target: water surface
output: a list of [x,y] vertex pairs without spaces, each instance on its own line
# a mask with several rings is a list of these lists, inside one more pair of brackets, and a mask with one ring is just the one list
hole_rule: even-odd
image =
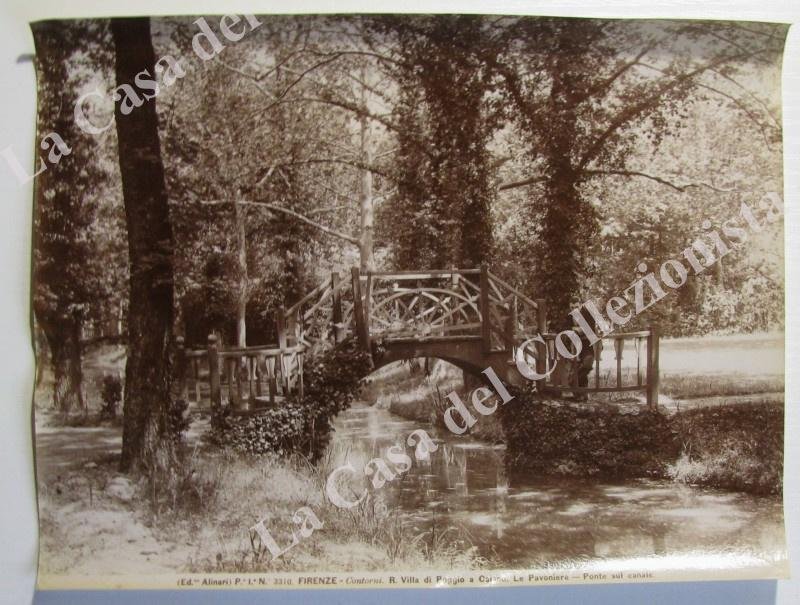
[[615,483],[569,478],[540,478],[515,469],[513,482],[509,480],[503,461],[504,447],[483,443],[468,436],[456,436],[423,422],[405,420],[382,409],[359,403],[336,418],[333,441],[338,465],[350,461],[359,471],[370,458],[384,457],[389,446],[403,444],[410,432],[423,427],[436,441],[439,449],[426,461],[416,461],[410,470],[378,491],[391,511],[400,511],[407,525],[421,534],[435,526],[438,532],[465,537],[493,567],[531,568],[549,563],[604,558],[732,553],[769,562],[783,558],[784,543],[781,499],[674,484],[668,481],[636,480]]

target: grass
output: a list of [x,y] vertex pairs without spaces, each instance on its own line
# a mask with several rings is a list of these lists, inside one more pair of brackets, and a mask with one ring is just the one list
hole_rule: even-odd
[[784,377],[780,375],[759,377],[722,375],[692,375],[666,374],[660,377],[660,391],[674,399],[689,399],[720,396],[740,396],[784,392]]
[[[721,396],[744,396],[784,392],[784,375],[753,376],[728,374],[695,374],[662,372],[659,377],[659,392],[673,399],[696,399]],[[602,393],[591,396],[593,400],[604,401],[616,401],[635,398],[635,393]],[[617,382],[616,372],[601,371],[599,385],[603,387],[608,386],[616,386]],[[636,370],[631,368],[622,368],[622,385],[637,385]],[[590,387],[594,386],[594,372],[588,378]],[[642,371],[642,383],[646,379]]]
[[682,483],[712,486],[759,494],[782,494],[783,474],[784,408],[782,402],[756,402],[743,404],[699,408],[678,413],[673,419],[673,424],[683,443],[681,456],[667,467],[667,475],[674,480]]
[[[424,567],[449,568],[477,567],[486,565],[456,527],[440,528],[439,533],[414,529],[404,515],[387,507],[379,490],[373,491],[356,506],[348,509],[335,507],[325,496],[324,489],[327,476],[342,452],[335,452],[335,447],[315,466],[301,458],[287,459],[274,457],[242,458],[222,452],[208,452],[197,457],[194,484],[202,487],[203,493],[189,499],[183,498],[183,505],[153,521],[166,538],[175,542],[191,541],[196,543],[197,553],[187,565],[187,572],[208,572],[304,571],[325,568],[333,571],[376,570],[391,568],[419,569]],[[300,507],[309,507],[323,525],[277,559],[273,557],[252,527],[261,519],[281,549],[292,543],[292,531],[299,533],[299,526],[291,520]],[[357,469],[360,463],[349,459]]]

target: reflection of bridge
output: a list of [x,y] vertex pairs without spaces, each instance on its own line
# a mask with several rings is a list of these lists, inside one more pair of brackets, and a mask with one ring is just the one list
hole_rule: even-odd
[[[548,333],[544,299],[532,300],[494,274],[484,265],[480,269],[418,272],[361,272],[355,267],[349,280],[342,280],[337,273],[280,314],[277,320],[278,343],[273,346],[219,349],[215,336],[209,336],[207,349],[181,349],[180,370],[185,396],[197,404],[221,405],[223,391],[234,408],[248,409],[294,392],[302,396],[304,356],[353,337],[369,355],[375,368],[400,360],[421,357],[441,358],[476,376],[489,367],[504,381],[513,385],[528,384],[516,369],[515,356],[521,356],[542,375],[558,361],[554,333]],[[594,380],[585,388],[564,384],[552,375],[536,384],[539,391],[600,392],[645,392],[650,405],[656,405],[658,382],[658,334],[653,330],[608,336],[602,340],[612,341],[616,364],[616,381],[610,375],[601,385],[600,342],[595,345]],[[623,380],[623,356],[626,346],[636,357],[636,374]],[[544,341],[522,352],[519,345],[540,333]]]

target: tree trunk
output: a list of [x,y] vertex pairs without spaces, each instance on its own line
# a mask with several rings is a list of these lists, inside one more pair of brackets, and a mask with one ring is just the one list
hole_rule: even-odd
[[51,354],[51,362],[54,375],[53,394],[53,408],[66,415],[75,409],[80,409],[85,414],[88,410],[82,391],[82,350],[80,340],[80,325],[78,321],[59,321],[51,326],[43,326]]
[[[580,196],[580,174],[572,163],[578,123],[574,96],[575,77],[569,70],[571,58],[566,51],[560,53],[550,72],[552,82],[548,105],[551,127],[542,150],[546,161],[548,180],[545,185],[545,203],[537,255],[541,260],[541,296],[547,300],[548,310],[552,309],[556,328],[563,329],[573,325],[568,315],[573,298],[582,298],[586,277],[586,257],[596,224],[592,207]],[[564,31],[562,45],[567,49],[571,42]]]
[[237,296],[237,347],[246,347],[246,312],[249,295],[247,255],[246,228],[245,209],[234,199],[234,213],[236,226],[237,240],[237,264],[239,285]]
[[[128,236],[130,279],[130,296],[128,320],[128,353],[125,385],[123,439],[120,467],[123,472],[140,470],[152,476],[156,472],[171,472],[177,457],[176,440],[170,424],[173,303],[173,247],[163,166],[161,157],[155,99],[149,99],[126,115],[122,113],[120,102],[114,107],[119,148],[119,158]],[[155,59],[148,18],[116,19],[110,20],[116,55],[116,79],[118,85],[133,83],[136,75],[144,70],[153,75]]]
[[[374,209],[373,186],[373,176],[370,170],[362,169],[360,205],[360,229],[359,238],[360,268],[362,272],[375,270],[374,251]],[[366,116],[367,112],[366,89],[362,86],[362,99],[363,111],[360,121],[360,142],[362,162],[366,166],[372,166],[373,156],[369,131],[369,124]]]

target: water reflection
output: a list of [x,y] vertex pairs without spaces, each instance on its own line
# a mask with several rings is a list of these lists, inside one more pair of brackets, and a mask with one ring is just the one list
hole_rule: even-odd
[[516,469],[511,482],[503,464],[503,447],[484,444],[466,436],[459,437],[416,422],[403,420],[383,410],[359,404],[336,418],[333,457],[338,466],[347,460],[359,469],[371,458],[384,456],[388,446],[403,445],[410,432],[423,427],[436,439],[439,448],[428,460],[416,461],[410,470],[382,488],[381,495],[389,507],[400,509],[421,532],[435,524],[438,528],[457,527],[495,567],[530,567],[566,560],[712,552],[745,552],[770,562],[784,555],[781,500],[679,485],[661,481],[640,480],[613,484],[570,479],[531,477]]

